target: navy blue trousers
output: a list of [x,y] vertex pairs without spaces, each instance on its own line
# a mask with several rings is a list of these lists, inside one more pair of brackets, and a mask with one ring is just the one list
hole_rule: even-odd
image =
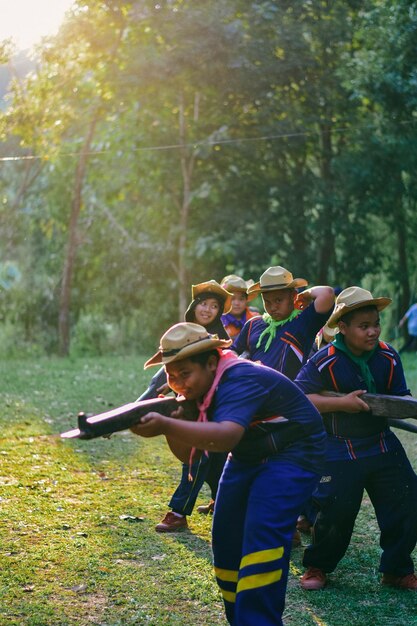
[[[217,492],[218,485],[228,453],[210,453],[208,456],[204,455],[192,465],[191,470],[193,481],[189,480],[190,467],[187,463],[182,465],[182,472],[180,482],[177,488],[171,498],[169,505],[172,510],[183,515],[191,515],[199,493],[205,481],[210,486],[212,500],[215,500]],[[158,397],[158,389],[167,382],[167,378],[165,370],[162,366],[153,377],[147,389],[141,395],[138,399],[139,401]]]
[[214,511],[213,528],[213,546],[215,575],[223,597],[228,623],[234,626],[278,626],[282,624],[292,539],[298,514],[317,483],[319,476],[286,461],[271,458],[267,462],[256,464],[246,464],[232,459],[227,461],[220,483]]
[[349,545],[357,515],[361,505],[363,495],[365,489],[374,507],[380,531],[380,545],[382,550],[379,571],[398,576],[406,575],[415,571],[411,555],[417,540],[417,478],[399,441],[396,449],[375,456],[349,461],[326,462],[320,483],[312,496],[318,511],[313,530],[313,543],[305,549],[303,564],[307,567],[311,566],[319,568],[326,572],[332,572],[343,557]]
[[174,511],[183,515],[191,515],[199,493],[205,481],[209,485],[212,499],[216,500],[217,491],[219,482],[228,453],[210,453],[207,457],[204,453],[200,459],[192,464],[191,469],[193,480],[189,481],[189,475],[190,467],[187,463],[182,465],[182,473],[180,483],[171,498],[169,505]]

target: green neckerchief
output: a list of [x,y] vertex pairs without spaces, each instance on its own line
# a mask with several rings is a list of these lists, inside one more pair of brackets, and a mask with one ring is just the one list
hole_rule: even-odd
[[255,348],[260,348],[262,340],[264,336],[269,334],[266,344],[264,348],[265,353],[269,348],[276,335],[276,329],[291,321],[301,313],[301,311],[295,308],[290,315],[285,319],[277,321],[272,318],[268,313],[263,313],[262,318],[267,325],[267,326],[260,335],[257,343]]
[[364,352],[362,355],[358,356],[354,355],[345,344],[343,333],[338,333],[332,343],[338,349],[345,353],[354,363],[358,365],[364,380],[367,391],[371,393],[376,393],[376,387],[374,379],[367,363],[377,349],[379,344],[376,345],[373,350]]

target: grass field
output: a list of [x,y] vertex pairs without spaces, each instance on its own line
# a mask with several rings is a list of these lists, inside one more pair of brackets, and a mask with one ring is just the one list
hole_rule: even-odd
[[[62,441],[56,434],[74,427],[78,411],[101,412],[136,399],[150,377],[142,368],[144,359],[128,357],[64,360],[52,359],[0,362],[1,431],[0,438],[0,625],[51,626],[78,625],[123,626],[144,625],[155,626],[226,625],[222,604],[212,574],[210,542],[210,519],[193,513],[189,521],[190,530],[172,535],[157,534],[153,528],[166,511],[169,498],[179,479],[180,467],[161,438],[143,440],[129,432],[119,433],[110,439]],[[325,590],[316,593],[302,591],[297,581],[301,573],[302,548],[293,549],[285,619],[286,626],[417,626],[416,593],[382,588],[380,584],[378,530],[369,502],[365,497],[350,549]],[[417,470],[417,435],[397,431],[406,448],[413,465]],[[409,385],[417,396],[417,357],[407,354],[404,360]],[[208,492],[202,491],[201,502],[206,502]]]

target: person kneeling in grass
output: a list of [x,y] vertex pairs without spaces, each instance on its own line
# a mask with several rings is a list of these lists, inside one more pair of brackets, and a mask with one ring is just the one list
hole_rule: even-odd
[[[374,507],[380,530],[380,543],[382,550],[379,571],[383,573],[382,584],[398,588],[417,590],[417,581],[411,556],[417,540],[417,477],[400,442],[387,425],[386,418],[370,415],[368,406],[360,396],[366,392],[402,396],[409,395],[400,358],[392,347],[379,339],[381,331],[379,313],[392,302],[390,298],[374,298],[368,290],[353,286],[342,291],[337,297],[335,308],[327,323],[330,328],[340,330],[332,342],[314,355],[300,371],[295,381],[323,415],[327,435],[326,462],[321,480],[312,497],[318,511],[313,529],[313,542],[305,550],[303,564],[308,568],[301,578],[301,586],[307,590],[320,590],[326,585],[328,573],[332,573],[348,548],[365,489]],[[321,395],[325,390],[347,394],[338,398]]]
[[[271,368],[240,359],[226,348],[232,343],[209,334],[202,326],[192,323],[180,323],[173,326],[162,336],[159,350],[144,366],[164,364],[170,388],[187,399],[196,401],[200,411],[198,421],[192,422],[179,419],[181,410],[172,417],[165,417],[152,411],[131,431],[146,438],[164,434],[173,453],[183,461],[199,451],[231,451],[220,481],[213,518],[213,547],[215,574],[223,599],[228,623],[243,626],[276,626],[282,623],[292,538],[300,508],[311,494],[318,480],[324,453],[325,434],[320,414],[294,383]],[[270,453],[265,457],[265,438],[271,441]],[[257,447],[263,450],[257,459]]]

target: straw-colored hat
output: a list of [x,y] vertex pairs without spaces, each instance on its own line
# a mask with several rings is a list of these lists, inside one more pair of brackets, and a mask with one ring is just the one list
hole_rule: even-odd
[[192,300],[195,300],[196,297],[204,293],[216,295],[220,297],[224,303],[222,313],[224,314],[228,313],[231,309],[231,302],[233,294],[228,291],[220,285],[216,280],[210,280],[205,282],[194,285],[192,285]]
[[251,280],[247,281],[237,275],[232,274],[224,277],[221,282],[221,286],[229,291],[233,293],[242,293],[246,294],[248,303],[252,300],[257,297],[258,293],[248,293],[249,288],[255,283]]
[[332,342],[339,331],[339,329],[337,326],[333,328],[329,328],[327,322],[322,328],[316,335],[316,341],[318,349],[320,349],[323,343],[327,344]]
[[147,361],[144,366],[145,369],[154,365],[167,364],[179,360],[187,358],[195,354],[211,350],[217,348],[227,348],[232,344],[232,340],[225,340],[219,339],[217,335],[210,335],[205,328],[198,324],[187,322],[183,322],[170,327],[161,338],[158,352]]
[[280,266],[274,266],[267,269],[261,276],[259,281],[250,287],[248,293],[256,293],[256,294],[275,290],[297,288],[307,286],[308,283],[305,279],[299,278],[294,279],[292,273]]
[[381,311],[387,307],[393,301],[389,298],[385,297],[374,298],[370,291],[364,289],[356,286],[352,286],[345,289],[337,296],[334,309],[327,322],[327,326],[330,328],[334,328],[338,323],[342,316],[353,310],[367,306],[371,306],[374,305],[378,311]]

